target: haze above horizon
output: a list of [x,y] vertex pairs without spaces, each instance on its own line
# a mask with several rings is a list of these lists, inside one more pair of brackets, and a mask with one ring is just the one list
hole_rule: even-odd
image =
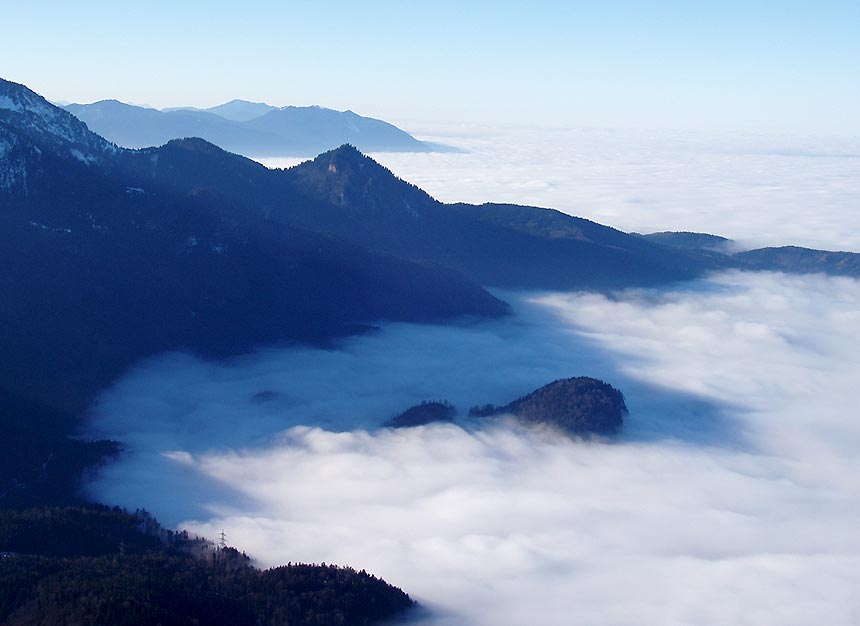
[[729,1],[715,5],[693,2],[615,2],[601,3],[536,1],[527,6],[508,1],[459,3],[445,0],[421,7],[386,1],[358,4],[336,0],[323,4],[289,4],[256,0],[242,5],[194,0],[180,4],[160,0],[117,4],[96,0],[83,6],[50,0],[37,5],[20,3],[4,7],[4,36],[0,44],[3,77],[28,85],[49,99],[83,103],[110,98],[157,107],[182,106],[210,107],[236,98],[282,106],[315,104],[382,118],[397,124],[412,120],[553,126],[586,126],[857,134],[860,120],[860,87],[855,74],[860,62],[860,5],[850,1],[769,3]]

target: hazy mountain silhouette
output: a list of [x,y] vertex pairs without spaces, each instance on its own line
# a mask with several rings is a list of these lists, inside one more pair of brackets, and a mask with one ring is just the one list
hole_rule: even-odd
[[259,102],[251,102],[238,99],[234,99],[229,102],[206,109],[205,110],[230,120],[241,122],[254,119],[278,108],[268,104]]
[[140,148],[162,145],[175,138],[202,137],[240,153],[266,154],[280,150],[284,142],[282,138],[267,133],[245,128],[216,114],[205,111],[177,110],[163,112],[158,110],[130,105],[114,100],[106,100],[87,105],[73,104],[62,107],[84,122],[90,129],[120,146],[131,148]]
[[828,274],[855,277],[860,276],[860,254],[842,251],[826,251],[809,249],[795,246],[783,246],[758,249],[735,254],[734,258],[741,262],[750,269],[758,269],[782,271],[797,273],[824,273]]
[[860,277],[860,254],[846,251],[829,251],[812,249],[796,246],[767,247],[758,249],[736,252],[737,244],[730,239],[710,234],[685,232],[667,232],[643,235],[646,239],[668,247],[696,251],[705,256],[709,256],[716,262],[722,263],[738,269],[774,271],[805,274],[818,273],[840,276]]
[[266,104],[235,100],[209,109],[173,108],[164,111],[125,104],[114,100],[106,100],[88,104],[71,104],[63,107],[88,125],[90,129],[118,145],[129,148],[158,146],[176,138],[199,137],[230,151],[253,157],[310,156],[349,142],[366,151],[428,151],[451,150],[444,146],[419,141],[404,131],[384,121],[361,116],[349,111],[341,112],[316,106],[276,108]]
[[192,107],[176,107],[161,109],[164,111],[174,111],[178,110],[195,111],[203,111],[216,114],[226,119],[239,122],[247,121],[263,115],[278,108],[261,102],[251,102],[239,99],[234,99],[229,102],[216,106],[203,109]]

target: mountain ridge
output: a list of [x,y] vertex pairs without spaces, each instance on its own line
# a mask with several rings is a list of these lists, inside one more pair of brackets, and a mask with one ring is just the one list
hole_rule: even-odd
[[234,354],[277,342],[327,343],[370,327],[378,321],[447,322],[469,316],[490,317],[505,315],[509,308],[480,285],[521,289],[606,290],[664,285],[724,269],[819,271],[858,276],[858,256],[790,248],[730,255],[671,244],[672,235],[664,235],[661,243],[550,209],[504,204],[444,204],[347,144],[290,169],[273,171],[200,138],[174,139],[161,146],[134,150],[119,148],[22,85],[0,80],[0,320],[6,332],[0,335],[0,360],[7,388],[43,406],[79,415],[96,393],[136,360],[163,350],[186,349],[213,356]]
[[275,107],[267,104],[236,100],[205,109],[174,107],[163,110],[132,105],[112,99],[85,104],[72,103],[61,107],[77,117],[100,135],[121,146],[135,149],[162,145],[173,139],[188,137],[201,137],[229,151],[255,157],[310,156],[346,143],[354,143],[366,151],[452,151],[450,147],[417,140],[408,133],[387,122],[359,115],[351,111],[337,111],[317,106],[299,107],[295,106]]
[[[0,319],[6,324],[1,357],[11,386],[50,405],[80,411],[94,392],[134,360],[157,351],[184,348],[215,354],[237,353],[274,340],[326,341],[383,318],[407,321],[442,321],[465,315],[503,315],[507,309],[502,302],[451,269],[409,261],[294,226],[267,221],[258,212],[242,211],[238,201],[216,188],[223,170],[240,180],[243,172],[266,176],[270,170],[199,139],[179,140],[158,148],[133,151],[117,148],[88,130],[84,124],[19,85],[2,82],[0,96],[7,105],[0,114],[0,170],[22,172],[19,178],[9,176],[0,189],[0,261],[2,267]],[[195,172],[203,179],[183,187]]]

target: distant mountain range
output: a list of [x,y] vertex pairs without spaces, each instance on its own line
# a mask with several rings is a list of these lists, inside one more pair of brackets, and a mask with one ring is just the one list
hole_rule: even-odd
[[260,117],[272,111],[278,110],[278,107],[259,102],[251,102],[239,99],[235,99],[226,103],[212,107],[202,109],[194,107],[170,107],[162,110],[166,112],[177,111],[193,111],[213,113],[229,120],[240,122],[245,122]]
[[[731,254],[722,238],[689,233],[631,234],[553,210],[513,205],[444,204],[399,178],[352,146],[340,146],[289,170],[271,170],[199,138],[172,140],[162,146],[137,150],[119,148],[93,132],[69,112],[54,106],[24,86],[0,80],[0,372],[0,399],[6,389],[21,406],[79,414],[100,390],[137,359],[165,350],[182,349],[224,356],[279,341],[323,343],[367,329],[379,320],[443,322],[466,316],[491,317],[505,315],[509,308],[481,286],[532,289],[606,289],[658,285],[694,278],[713,270],[740,268],[860,275],[860,255],[782,248]],[[231,114],[242,115],[243,105],[234,105]]]
[[311,156],[347,143],[366,151],[403,152],[453,151],[450,147],[417,140],[406,132],[384,121],[361,116],[351,111],[341,112],[316,106],[306,107],[289,106],[280,108],[266,104],[236,100],[207,109],[175,108],[161,110],[130,105],[114,100],[105,100],[89,104],[70,104],[62,107],[88,125],[89,129],[119,146],[130,148],[142,148],[162,145],[173,139],[195,137],[202,138],[229,151],[253,157]]

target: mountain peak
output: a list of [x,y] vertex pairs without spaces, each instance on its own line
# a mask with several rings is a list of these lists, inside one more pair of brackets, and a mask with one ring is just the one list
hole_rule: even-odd
[[323,170],[330,175],[335,175],[339,178],[354,180],[358,178],[364,180],[370,177],[377,176],[394,177],[393,173],[370,157],[361,152],[358,148],[351,144],[345,143],[338,147],[320,154],[312,162],[317,170]]
[[[250,105],[272,107],[266,103],[262,102],[244,100],[244,99],[235,98],[218,106],[239,105]],[[209,108],[215,108],[214,106]]]
[[369,157],[363,154],[358,148],[351,144],[346,143],[336,148],[321,154],[316,158],[321,160],[340,161],[356,163],[366,160],[375,162]]
[[30,112],[44,115],[52,109],[57,109],[43,98],[25,86],[20,84],[5,80],[0,77],[0,110],[8,111],[21,114]]
[[204,110],[234,122],[246,122],[260,117],[278,108],[263,102],[255,102],[238,99],[234,99],[230,101]]
[[404,211],[416,217],[424,207],[437,203],[426,192],[397,177],[394,173],[363,153],[353,145],[347,143],[321,154],[314,159],[301,164],[289,170],[313,195],[339,206],[366,206],[378,210],[400,212]]
[[213,153],[224,152],[221,148],[210,142],[199,137],[187,137],[185,138],[172,139],[165,144],[165,147],[185,150],[190,152]]
[[88,163],[98,162],[105,154],[115,153],[116,148],[94,133],[82,122],[69,112],[53,105],[43,97],[23,85],[0,78],[0,122],[4,123],[12,133],[25,137],[40,149],[47,149],[63,153],[66,157],[71,156]]

